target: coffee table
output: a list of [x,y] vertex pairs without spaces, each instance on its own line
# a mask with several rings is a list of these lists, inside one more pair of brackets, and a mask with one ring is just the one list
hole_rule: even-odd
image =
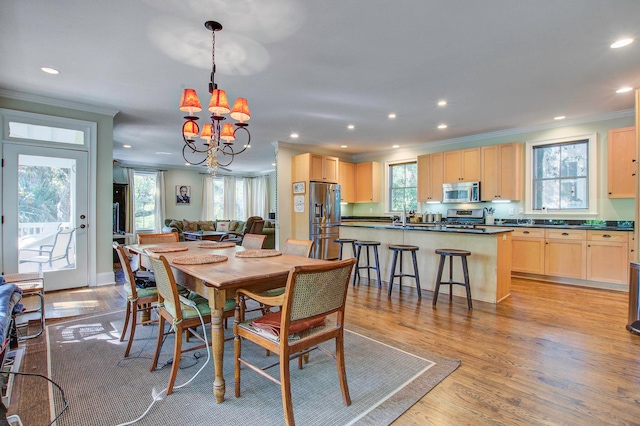
[[184,237],[185,241],[209,240],[210,241],[219,241],[222,236],[226,234],[226,232],[216,231],[201,231],[199,232],[183,232]]

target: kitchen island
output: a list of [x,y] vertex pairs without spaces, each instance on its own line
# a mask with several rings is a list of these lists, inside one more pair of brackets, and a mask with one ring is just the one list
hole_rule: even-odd
[[[454,229],[441,226],[430,226],[418,224],[408,224],[404,226],[393,225],[389,223],[367,222],[343,222],[340,226],[340,238],[350,238],[360,240],[372,240],[382,242],[379,250],[381,274],[383,281],[388,281],[391,267],[392,255],[388,248],[389,244],[406,244],[418,246],[418,267],[422,289],[434,291],[440,256],[435,253],[435,249],[459,249],[471,251],[471,255],[468,259],[471,294],[473,300],[492,303],[498,303],[510,295],[511,277],[511,233],[514,229],[495,227],[478,227],[471,229]],[[454,280],[463,281],[461,265],[459,259],[454,259]],[[454,286],[454,296],[466,297],[464,287]],[[406,272],[412,270],[409,256],[405,256],[403,268]],[[450,286],[441,286],[439,295],[448,294]],[[413,279],[404,279],[402,284],[415,286]],[[444,280],[448,280],[448,260],[445,266]]]

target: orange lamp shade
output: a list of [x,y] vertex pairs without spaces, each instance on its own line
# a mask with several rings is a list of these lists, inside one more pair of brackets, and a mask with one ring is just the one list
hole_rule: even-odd
[[190,138],[191,137],[197,136],[199,133],[199,128],[196,122],[191,120],[187,120],[184,124],[182,129],[183,135]]
[[247,99],[243,98],[238,98],[235,103],[230,115],[234,119],[241,123],[250,119],[250,112]]
[[202,132],[200,135],[200,138],[206,140],[210,140],[212,135],[212,126],[210,123],[206,123],[203,127]]
[[209,105],[208,110],[212,113],[219,116],[223,114],[229,113],[230,111],[225,91],[216,88],[213,92]]
[[224,124],[221,134],[220,138],[229,142],[235,140],[235,136],[234,134],[235,130],[232,124]]
[[199,112],[202,111],[201,105],[198,98],[195,89],[188,88],[183,90],[179,109],[182,111],[187,112],[191,114],[195,112]]

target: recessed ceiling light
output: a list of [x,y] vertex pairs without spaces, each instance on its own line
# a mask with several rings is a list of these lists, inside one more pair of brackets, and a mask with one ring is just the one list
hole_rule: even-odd
[[440,124],[439,126],[438,124],[438,129],[446,129],[448,127],[447,124]]
[[290,134],[290,137],[293,138],[298,138],[299,136],[299,134],[295,133]]
[[346,148],[349,146],[345,145],[341,145],[341,148]]
[[566,116],[558,116],[554,117],[554,120],[562,120],[566,118]]
[[185,166],[191,166],[191,164],[187,162],[186,164],[185,162]]
[[447,104],[447,101],[445,100],[440,100],[437,105],[441,107],[444,106],[448,105]]
[[396,114],[394,113],[390,113],[388,116],[388,118],[393,119],[397,118],[396,117]]
[[352,130],[356,127],[352,124],[350,124],[349,126],[348,124],[348,129],[351,130]]
[[161,152],[156,152],[157,155],[173,155],[173,154],[169,152],[165,152],[159,151]]
[[630,91],[634,89],[631,87],[624,87],[617,90],[616,89],[616,93],[625,93]]
[[41,67],[41,70],[46,73],[56,75],[60,73],[60,71],[54,68],[48,67]]
[[610,47],[616,49],[614,48],[619,48],[624,47],[632,43],[635,40],[632,38],[625,38],[627,39],[622,39],[618,40],[612,44],[611,45]]
[[123,148],[131,148],[131,145],[129,145],[125,144],[124,146],[123,144]]
[[275,162],[270,164],[273,166],[276,166],[276,163]]
[[392,148],[399,148],[399,145],[393,145]]

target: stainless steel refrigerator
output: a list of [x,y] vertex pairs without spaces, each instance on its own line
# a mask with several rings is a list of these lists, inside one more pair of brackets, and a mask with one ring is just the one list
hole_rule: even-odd
[[310,239],[314,241],[314,244],[312,257],[320,259],[333,260],[338,259],[339,244],[334,242],[335,238],[339,238],[339,227],[341,218],[340,205],[340,185],[315,182],[311,182],[309,194],[310,208]]

